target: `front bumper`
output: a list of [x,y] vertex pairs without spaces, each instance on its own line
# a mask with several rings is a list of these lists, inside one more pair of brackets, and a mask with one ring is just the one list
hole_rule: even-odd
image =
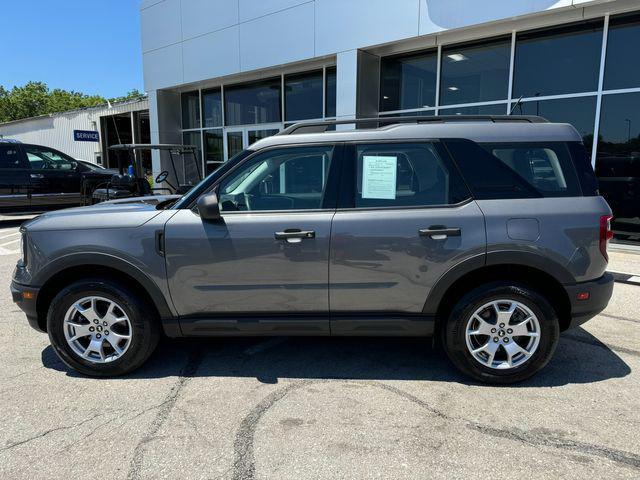
[[11,291],[13,300],[20,309],[24,311],[31,327],[41,332],[45,332],[43,326],[41,327],[38,321],[37,308],[37,297],[39,292],[39,288],[29,287],[12,281],[10,289]]
[[[592,318],[605,309],[612,295],[614,283],[614,278],[610,273],[606,273],[601,277],[592,281],[576,283],[575,285],[565,286],[571,305],[571,320],[568,328],[573,328],[582,324]],[[578,294],[587,292],[589,295],[588,299],[582,300],[578,300]]]

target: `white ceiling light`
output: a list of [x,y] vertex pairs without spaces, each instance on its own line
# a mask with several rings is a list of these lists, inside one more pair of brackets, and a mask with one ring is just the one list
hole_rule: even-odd
[[455,53],[453,54],[448,54],[447,57],[452,61],[457,62],[461,61],[468,60],[468,57],[460,53]]
[[452,86],[448,87],[448,90],[453,91],[458,91],[459,89],[459,88],[455,86]]

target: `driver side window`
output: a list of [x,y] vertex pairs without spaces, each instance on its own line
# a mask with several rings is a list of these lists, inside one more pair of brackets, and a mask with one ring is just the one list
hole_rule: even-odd
[[241,166],[224,180],[220,184],[218,192],[220,208],[222,212],[239,211],[300,210],[322,208],[327,179],[333,153],[333,146],[297,147],[271,150],[256,156]]
[[64,156],[55,151],[31,146],[25,146],[25,149],[30,166],[32,169],[43,170],[51,170],[72,171],[77,168],[77,163],[69,157]]

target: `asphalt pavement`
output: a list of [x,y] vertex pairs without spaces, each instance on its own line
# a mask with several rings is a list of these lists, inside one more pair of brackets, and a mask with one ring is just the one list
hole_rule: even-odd
[[265,338],[193,340],[164,340],[145,366],[134,374],[118,379],[87,379],[67,369],[56,357],[45,335],[30,329],[22,312],[12,303],[8,286],[19,248],[16,222],[0,224],[0,305],[0,478],[5,479],[136,479],[141,478],[250,479],[599,478],[640,479],[640,286],[617,282],[610,307],[583,327],[563,334],[553,361],[532,379],[512,387],[490,387],[471,382],[456,371],[439,347],[427,339],[377,338]]

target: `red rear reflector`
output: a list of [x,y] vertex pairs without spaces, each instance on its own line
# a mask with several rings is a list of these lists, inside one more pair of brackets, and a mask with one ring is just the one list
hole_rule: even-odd
[[611,221],[613,217],[610,215],[604,215],[600,217],[599,241],[599,245],[600,251],[604,258],[608,261],[608,257],[607,248],[609,242],[613,237],[613,233],[611,229]]
[[577,299],[580,300],[588,300],[590,297],[590,293],[588,292],[581,292],[577,294]]

